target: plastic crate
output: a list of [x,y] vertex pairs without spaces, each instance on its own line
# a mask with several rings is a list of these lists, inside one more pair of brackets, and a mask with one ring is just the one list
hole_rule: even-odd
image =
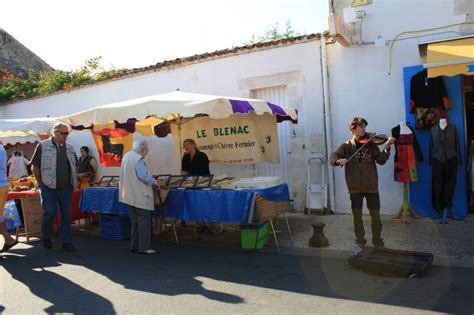
[[119,240],[123,240],[130,239],[131,227],[131,223],[129,217],[115,215],[101,214],[100,217],[100,237],[106,239]]
[[263,222],[251,224],[240,224],[241,240],[241,247],[245,249],[261,249],[267,244],[269,235],[269,226],[268,221],[263,221]]

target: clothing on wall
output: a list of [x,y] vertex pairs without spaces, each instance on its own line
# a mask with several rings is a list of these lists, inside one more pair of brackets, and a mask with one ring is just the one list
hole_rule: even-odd
[[410,113],[415,113],[416,117],[416,128],[428,130],[433,126],[438,123],[439,119],[447,117],[447,111],[451,107],[444,83],[442,77],[428,78],[426,69],[419,72],[412,77],[410,84]]
[[429,145],[430,153],[430,163],[432,166],[432,199],[433,207],[438,213],[445,209],[451,209],[453,205],[453,197],[455,190],[457,170],[457,165],[462,163],[460,153],[459,137],[455,126],[448,124],[444,130],[437,125],[432,127]]
[[431,128],[431,135],[429,141],[429,148],[430,162],[432,163],[433,159],[436,159],[441,162],[444,162],[454,157],[457,159],[457,163],[460,164],[462,163],[461,159],[460,148],[460,142],[456,127],[452,124],[448,124],[444,130],[439,127],[439,125],[436,125]]
[[400,126],[398,125],[392,129],[392,137],[396,139],[395,146],[396,151],[394,161],[394,177],[395,181],[405,183],[415,182],[418,181],[416,166],[416,159],[423,162],[423,155],[415,134],[413,128],[407,124],[407,127],[411,130],[412,134],[400,134]]

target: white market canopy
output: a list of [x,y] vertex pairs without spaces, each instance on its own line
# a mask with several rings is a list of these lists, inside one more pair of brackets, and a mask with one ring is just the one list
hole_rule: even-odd
[[253,112],[260,115],[265,113],[269,113],[277,116],[279,121],[286,120],[297,121],[297,113],[295,109],[276,105],[263,100],[228,97],[180,92],[176,91],[174,92],[144,97],[96,107],[74,114],[62,117],[59,119],[74,126],[88,126],[94,124],[106,125],[112,121],[125,122],[129,119],[133,118],[140,121],[152,116],[156,117],[163,120],[172,120],[177,117],[190,118],[200,115],[206,115],[212,118],[220,119],[227,118],[233,114],[245,114]]
[[40,141],[40,137],[38,135],[31,132],[24,132],[20,131],[10,132],[1,132],[0,130],[0,142],[4,145],[8,145],[8,144],[12,145],[17,144],[34,143],[35,142]]
[[[137,132],[145,136],[155,135],[159,137],[164,137],[170,133],[173,134],[177,157],[182,156],[182,139],[198,137],[199,149],[206,153],[212,163],[240,164],[262,162],[279,163],[279,154],[278,133],[276,123],[287,120],[297,123],[297,111],[289,107],[284,107],[262,100],[199,94],[175,91],[170,93],[149,96],[96,107],[74,114],[59,118],[69,124],[76,130],[91,129],[95,132],[108,132],[112,129],[121,129],[130,132]],[[98,148],[101,141],[97,138]],[[239,133],[240,128],[245,131]],[[212,130],[208,129],[212,124]]]
[[33,132],[38,134],[41,133],[45,133],[49,132],[54,124],[60,120],[58,118],[48,117],[43,118],[36,118],[14,119],[0,119],[0,132],[12,132],[16,131],[27,132]]
[[56,122],[62,121],[71,125],[77,130],[88,129],[93,124],[99,127],[110,126],[111,122],[125,123],[132,119],[136,119],[136,130],[145,135],[154,134],[153,127],[165,121],[170,121],[183,118],[191,118],[204,115],[214,119],[222,119],[227,118],[234,114],[245,114],[254,113],[261,115],[268,113],[276,116],[278,122],[288,120],[297,122],[297,112],[294,108],[280,106],[263,100],[239,98],[181,92],[176,91],[170,93],[154,95],[110,104],[96,107],[77,113],[61,117],[14,119],[0,119],[0,140],[5,144],[12,144],[39,141],[39,134],[48,133]]
[[45,118],[39,118],[17,119],[0,119],[0,140],[4,145],[9,144],[22,144],[30,142],[35,142],[40,140],[39,134],[44,134],[49,132],[54,124],[59,121],[58,118],[52,118],[49,117]]

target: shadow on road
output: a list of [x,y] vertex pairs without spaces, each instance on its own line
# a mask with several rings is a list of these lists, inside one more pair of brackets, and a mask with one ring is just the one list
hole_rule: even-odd
[[365,273],[351,268],[343,259],[263,253],[221,248],[211,248],[191,246],[179,246],[169,243],[154,243],[159,252],[155,255],[138,255],[128,251],[128,242],[107,241],[92,237],[76,236],[75,243],[80,251],[73,253],[67,253],[57,250],[47,251],[39,245],[28,249],[16,249],[11,252],[26,255],[25,257],[10,255],[0,263],[15,279],[23,283],[37,296],[48,301],[54,305],[45,310],[49,313],[63,312],[86,313],[114,313],[113,304],[102,296],[87,290],[64,277],[47,269],[64,264],[81,266],[105,277],[127,289],[167,296],[173,296],[185,294],[200,295],[212,300],[235,304],[246,302],[243,298],[236,295],[205,289],[198,278],[205,278],[232,283],[344,300],[357,301],[450,313],[472,313],[474,309],[471,287],[474,276],[474,269],[460,268],[447,268],[434,266],[426,277],[413,279],[382,277]]

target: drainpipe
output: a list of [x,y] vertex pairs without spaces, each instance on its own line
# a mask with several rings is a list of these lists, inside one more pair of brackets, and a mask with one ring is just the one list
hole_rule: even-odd
[[320,43],[320,56],[321,76],[323,91],[323,105],[324,127],[325,140],[326,152],[326,159],[328,167],[328,173],[329,203],[328,205],[331,214],[335,211],[335,199],[334,168],[329,162],[330,155],[333,151],[332,144],[332,134],[331,115],[331,111],[329,97],[329,82],[327,58],[326,42],[324,37],[322,37]]

